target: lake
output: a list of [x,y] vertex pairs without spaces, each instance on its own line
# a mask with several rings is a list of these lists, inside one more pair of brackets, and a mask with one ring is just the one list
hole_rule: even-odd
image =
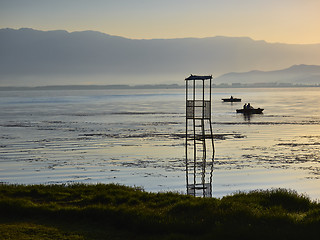
[[[141,187],[148,191],[163,191],[186,192],[184,156],[185,152],[185,94],[184,89],[131,89],[127,90],[102,90],[0,91],[0,181],[7,183],[37,184],[42,183],[116,183]],[[289,188],[308,195],[313,199],[320,199],[320,88],[213,88],[212,119],[216,150],[213,177],[213,197],[221,197],[239,191],[276,188]],[[249,118],[235,112],[249,101],[253,107],[265,108],[264,113],[260,115],[253,115]],[[242,98],[241,103],[223,103],[220,99],[232,96]]]

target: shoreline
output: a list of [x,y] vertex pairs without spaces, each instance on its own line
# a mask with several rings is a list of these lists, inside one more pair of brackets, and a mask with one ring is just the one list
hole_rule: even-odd
[[[37,86],[0,86],[0,91],[24,91],[47,90],[119,90],[125,90],[132,89],[137,90],[142,89],[140,90],[147,89],[184,89],[185,87],[184,85],[174,84],[158,84],[154,85],[59,85]],[[213,88],[273,88],[316,88],[320,87],[320,84],[278,84],[258,83],[256,84],[239,84],[235,85],[231,84],[213,84]]]

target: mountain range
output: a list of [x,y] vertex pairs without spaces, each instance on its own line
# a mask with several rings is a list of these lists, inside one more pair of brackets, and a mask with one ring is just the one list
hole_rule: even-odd
[[271,85],[282,84],[296,84],[294,85],[302,84],[309,85],[320,84],[320,65],[307,65],[302,64],[298,65],[294,65],[288,68],[279,70],[271,71],[257,71],[257,70],[246,72],[235,72],[224,74],[214,79],[216,84],[232,84],[235,86],[239,84],[262,84],[262,83]]
[[[306,83],[314,83],[314,76],[319,73],[311,74],[319,66],[306,66],[310,65],[320,65],[320,44],[296,44],[268,43],[264,41],[256,41],[246,37],[222,37],[167,39],[159,39],[141,40],[124,38],[93,31],[69,32],[63,30],[51,31],[41,31],[27,28],[17,29],[10,29],[0,29],[0,86],[29,86],[75,84],[168,84],[183,84],[184,78],[191,74],[213,74],[217,82],[239,82],[280,81],[276,76],[286,77],[286,81]],[[274,69],[286,69],[279,72]]]

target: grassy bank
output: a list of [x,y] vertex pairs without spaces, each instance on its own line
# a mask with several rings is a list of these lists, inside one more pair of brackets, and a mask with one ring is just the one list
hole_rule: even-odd
[[320,203],[312,202],[305,196],[299,195],[292,191],[280,189],[236,194],[219,199],[211,198],[198,198],[172,193],[148,193],[137,188],[133,188],[111,184],[85,185],[81,184],[67,185],[36,185],[30,186],[1,184],[0,189],[0,239],[236,239],[315,239],[319,237],[320,221]]

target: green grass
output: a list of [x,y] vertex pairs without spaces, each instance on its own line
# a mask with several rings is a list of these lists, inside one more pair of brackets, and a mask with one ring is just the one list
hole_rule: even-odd
[[313,239],[318,238],[320,226],[320,204],[312,201],[307,197],[290,190],[280,189],[265,191],[255,191],[248,193],[239,193],[219,199],[211,198],[199,198],[173,193],[148,193],[138,188],[134,188],[112,184],[83,185],[85,184],[61,185],[13,185],[1,184],[0,189],[0,239],[233,239],[237,238],[248,239]]

